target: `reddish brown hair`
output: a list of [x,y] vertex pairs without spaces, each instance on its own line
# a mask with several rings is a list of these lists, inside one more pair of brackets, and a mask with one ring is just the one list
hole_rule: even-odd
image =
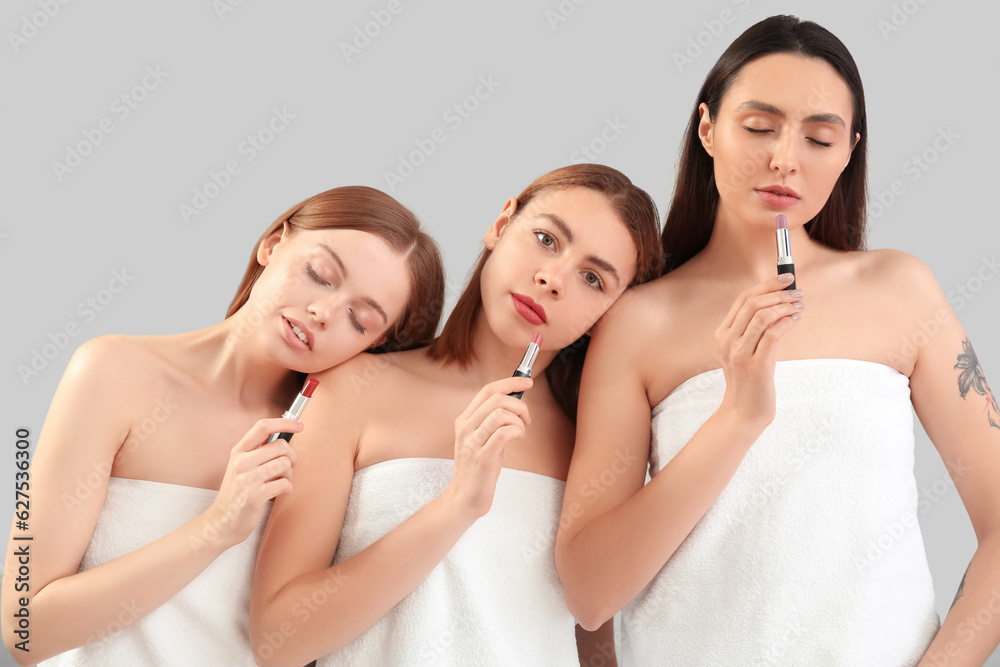
[[[654,202],[646,192],[636,186],[622,173],[610,167],[596,164],[578,164],[554,170],[535,180],[518,197],[514,218],[537,196],[545,190],[584,187],[604,195],[630,234],[636,247],[637,257],[634,275],[629,287],[645,282],[659,275],[663,265],[662,247],[659,242],[658,216]],[[484,249],[470,276],[468,283],[445,324],[441,336],[430,345],[429,357],[449,363],[457,362],[464,368],[475,359],[472,343],[474,328],[482,309],[481,277],[491,251]],[[588,338],[585,334],[579,341],[561,351],[545,371],[556,400],[568,415],[575,420],[580,378]]]
[[246,303],[253,287],[264,268],[257,260],[257,252],[263,242],[287,223],[292,230],[351,229],[373,234],[385,240],[390,247],[405,257],[409,268],[410,290],[408,305],[399,319],[389,327],[379,351],[408,349],[428,344],[434,336],[441,316],[444,299],[444,278],[443,265],[437,245],[429,235],[422,231],[415,215],[390,196],[378,190],[363,186],[348,186],[329,190],[311,197],[289,209],[271,224],[256,244],[244,277],[225,316],[230,317]]

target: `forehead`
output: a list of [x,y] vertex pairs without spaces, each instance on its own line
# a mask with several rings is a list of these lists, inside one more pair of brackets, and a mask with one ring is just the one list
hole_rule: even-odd
[[350,280],[356,282],[359,289],[381,301],[386,300],[382,305],[387,308],[404,307],[409,294],[409,274],[405,257],[392,248],[385,239],[375,234],[352,229],[320,229],[316,230],[299,230],[291,236],[290,241],[309,254],[338,265],[337,258],[342,262]]
[[807,57],[796,54],[782,53],[764,56],[745,65],[723,98],[721,105],[724,111],[732,112],[745,102],[752,100],[776,106],[792,118],[824,113],[837,113],[848,123],[852,123],[853,111],[853,97],[845,81],[829,63],[820,58]]

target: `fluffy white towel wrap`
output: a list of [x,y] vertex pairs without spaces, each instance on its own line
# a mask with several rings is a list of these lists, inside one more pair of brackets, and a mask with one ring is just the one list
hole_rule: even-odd
[[[775,377],[778,416],[751,448],[731,482],[656,577],[623,611],[623,666],[772,665],[890,667],[916,664],[940,625],[917,516],[917,490],[913,474],[913,424],[908,379],[886,365],[850,360],[824,359],[778,362]],[[726,387],[721,369],[686,380],[653,410],[650,474],[654,476],[676,455],[720,404]]]
[[[565,482],[537,474],[502,468],[491,510],[468,530],[449,553],[414,590],[369,629],[341,649],[317,661],[317,667],[352,666],[452,665],[457,666],[490,665],[544,666],[579,665],[575,640],[575,621],[567,609],[554,562],[554,547]],[[444,490],[453,477],[453,461],[446,459],[411,458],[386,461],[356,471],[334,563],[350,558],[385,535]]]
[[[174,597],[138,622],[134,622],[135,601],[121,600],[121,619],[131,624],[123,630],[40,663],[46,667],[125,667],[207,666],[218,667],[255,667],[249,641],[249,608],[252,579],[261,532],[272,504],[268,503],[259,525],[247,540],[225,552]],[[106,499],[89,546],[79,569],[83,571],[132,552],[175,530],[203,513],[217,496],[217,491],[148,481],[111,477]]]

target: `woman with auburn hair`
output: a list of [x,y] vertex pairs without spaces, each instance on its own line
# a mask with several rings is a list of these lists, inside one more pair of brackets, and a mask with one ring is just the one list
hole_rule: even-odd
[[[861,75],[845,45],[823,27],[789,16],[773,16],[751,27],[733,42],[708,74],[691,117],[663,235],[668,273],[620,300],[595,333],[583,378],[578,432],[555,556],[570,608],[585,627],[596,627],[622,609],[624,665],[939,665],[981,665],[998,642],[1000,617],[970,634],[965,621],[987,606],[1000,581],[1000,440],[996,404],[961,326],[929,269],[912,256],[889,250],[864,251],[867,128]],[[945,462],[975,462],[953,479],[981,541],[951,611],[940,628],[919,523],[913,465],[913,408]],[[649,461],[650,482],[644,485],[644,466],[623,469],[596,492],[589,482],[621,457]],[[794,273],[775,278],[777,254],[794,260]],[[930,320],[939,326],[932,337],[919,327]]]
[[[30,590],[3,587],[3,609],[30,608],[30,636],[26,637],[12,612],[3,614],[3,640],[20,664],[73,665],[251,665],[247,623],[253,562],[268,501],[291,491],[295,453],[285,439],[267,443],[271,434],[301,432],[299,421],[273,417],[287,410],[307,374],[324,370],[378,345],[408,348],[426,344],[434,335],[443,305],[444,278],[439,252],[411,212],[384,193],[365,187],[342,187],[311,197],[280,216],[261,237],[225,321],[198,331],[166,336],[104,336],[85,343],[74,354],[51,404],[30,469],[32,525]],[[18,570],[18,532],[11,529],[6,572]]]
[[[317,665],[482,664],[576,665],[596,652],[613,656],[613,644],[599,636],[576,639],[576,623],[566,607],[555,570],[553,552],[560,503],[573,444],[576,398],[586,332],[625,290],[657,274],[662,265],[655,208],[649,196],[618,171],[601,165],[574,165],[544,175],[506,204],[485,235],[485,249],[441,336],[427,349],[354,360],[317,376],[326,390],[309,412],[306,432],[296,439],[296,491],[277,500],[262,538],[251,603],[251,632],[255,657],[261,665],[300,665],[319,657]],[[536,334],[543,336],[531,378],[510,377]]]

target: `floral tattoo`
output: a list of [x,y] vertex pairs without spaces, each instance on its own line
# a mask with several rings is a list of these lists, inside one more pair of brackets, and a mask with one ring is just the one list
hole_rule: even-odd
[[957,362],[954,368],[961,371],[958,380],[960,395],[964,400],[971,389],[977,394],[985,398],[984,408],[991,426],[1000,429],[1000,409],[984,374],[974,350],[968,339],[962,340],[963,352],[958,355]]

